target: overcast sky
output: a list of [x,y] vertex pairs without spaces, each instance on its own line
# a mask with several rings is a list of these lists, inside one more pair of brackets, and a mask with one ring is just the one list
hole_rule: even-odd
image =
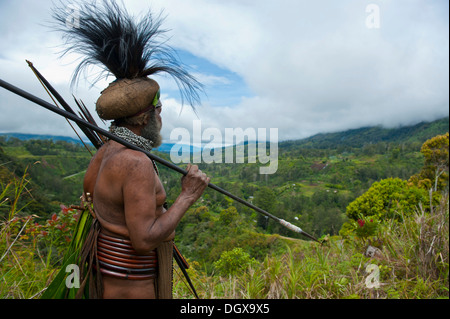
[[[134,13],[146,12],[151,7],[156,13],[163,9],[167,16],[164,26],[170,30],[170,43],[179,53],[180,58],[205,85],[205,93],[202,97],[202,105],[197,108],[198,119],[188,105],[182,109],[175,84],[166,77],[157,77],[162,89],[163,115],[163,135],[167,140],[174,127],[185,127],[192,130],[192,120],[201,119],[202,128],[215,127],[222,131],[226,128],[278,128],[279,140],[304,138],[318,133],[331,132],[373,125],[392,127],[434,120],[448,115],[449,97],[449,1],[437,0],[224,0],[124,0],[126,7]],[[51,0],[0,0],[0,78],[49,101],[48,97],[27,65],[25,59],[31,60],[38,69],[72,105],[71,93],[81,98],[94,114],[96,98],[112,79],[99,82],[93,87],[81,80],[77,88],[70,90],[70,79],[76,64],[72,55],[60,60],[57,53],[62,42],[58,34],[44,26],[50,19]],[[65,120],[0,88],[0,132],[16,132],[75,136]]]

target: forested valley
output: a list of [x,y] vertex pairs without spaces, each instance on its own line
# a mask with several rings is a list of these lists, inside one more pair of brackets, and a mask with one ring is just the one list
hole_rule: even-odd
[[[448,297],[448,117],[437,121],[393,129],[374,127],[317,135],[303,140],[279,142],[278,171],[270,175],[259,175],[260,164],[242,163],[199,164],[200,168],[210,176],[213,183],[273,214],[300,227],[324,242],[321,246],[211,189],[188,211],[176,230],[176,243],[191,265],[190,273],[203,298],[431,298]],[[0,137],[0,216],[2,223],[0,253],[2,260],[0,297],[38,297],[48,279],[24,291],[20,283],[16,283],[3,265],[19,266],[18,274],[35,263],[46,269],[40,274],[50,277],[70,239],[70,225],[74,226],[76,213],[69,205],[79,205],[84,174],[92,155],[81,145],[63,141],[43,140],[24,140],[4,135]],[[412,224],[417,213],[424,218],[431,212],[441,211],[447,239],[439,239],[442,245],[433,257],[436,266],[420,278],[405,262],[406,254],[412,254],[407,248],[394,246],[408,242],[398,230],[398,223]],[[384,257],[376,262],[382,273],[381,280],[392,284],[376,291],[364,288],[364,279],[368,276],[360,269],[374,259],[365,253],[368,246],[377,248]],[[158,164],[161,180],[167,192],[169,206],[180,192],[180,175]],[[190,299],[189,291],[181,282],[174,285],[176,296]],[[440,150],[446,140],[447,154],[439,154],[440,167],[436,168],[435,143]],[[25,250],[37,249],[28,261],[19,247]],[[169,154],[156,152],[161,157],[169,159]],[[45,236],[53,229],[52,239]],[[20,238],[11,250],[11,243]]]

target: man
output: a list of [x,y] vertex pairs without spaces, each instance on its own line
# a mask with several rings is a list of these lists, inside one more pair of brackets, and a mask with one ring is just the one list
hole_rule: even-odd
[[[129,149],[111,140],[100,148],[88,167],[84,182],[84,197],[92,201],[95,220],[84,245],[80,264],[84,275],[84,265],[89,264],[87,276],[96,278],[96,284],[90,284],[90,297],[117,298],[171,298],[172,272],[172,243],[176,226],[187,210],[201,196],[210,179],[195,166],[188,165],[188,174],[181,179],[182,191],[169,209],[165,204],[166,194],[158,175],[156,166],[144,153]],[[162,22],[160,16],[154,18],[150,12],[137,20],[112,0],[105,0],[100,4],[96,2],[69,2],[53,11],[53,16],[57,23],[56,29],[63,31],[67,47],[65,53],[74,52],[84,56],[76,70],[73,79],[74,83],[82,70],[94,65],[117,77],[102,93],[96,104],[96,111],[102,120],[113,120],[110,131],[114,134],[147,151],[158,146],[161,142],[160,130],[162,126],[159,84],[148,76],[163,72],[170,74],[179,86],[182,98],[188,100],[192,106],[199,101],[197,90],[201,89],[201,84],[181,67],[170,48],[156,40],[164,31],[159,30]],[[68,24],[67,7],[77,8],[77,25]],[[96,292],[91,294],[92,286]]]
[[[144,153],[128,149],[115,141],[110,141],[101,148],[93,159],[85,175],[84,187],[85,193],[90,193],[93,199],[95,214],[101,225],[101,233],[118,238],[130,239],[132,248],[140,255],[146,255],[164,242],[173,240],[175,228],[189,207],[201,196],[209,181],[205,174],[200,171],[197,166],[187,166],[188,174],[182,178],[182,191],[171,207],[167,210],[163,207],[166,197],[165,191],[152,162]],[[110,275],[106,272],[103,276],[103,298],[156,298],[155,278],[140,280],[126,280],[114,275]],[[149,138],[157,136],[161,125],[161,103],[142,115],[127,119],[122,125],[138,136]],[[126,123],[142,123],[134,125]]]

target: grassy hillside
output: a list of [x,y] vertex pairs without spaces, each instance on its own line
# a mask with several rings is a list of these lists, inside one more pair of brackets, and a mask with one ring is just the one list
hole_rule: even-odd
[[[82,190],[81,188],[83,176],[91,157],[85,148],[80,145],[63,141],[41,140],[22,140],[15,138],[11,138],[7,140],[3,137],[0,141],[0,180],[3,186],[10,180],[22,177],[26,172],[30,179],[30,183],[27,188],[30,192],[26,193],[25,197],[29,196],[33,199],[29,204],[25,211],[30,213],[38,211],[40,215],[48,216],[63,203],[68,204],[73,204],[79,202],[79,198]],[[6,195],[14,197],[14,193]],[[2,211],[0,208],[0,216],[2,216]],[[6,208],[4,206],[3,211],[3,215]]]

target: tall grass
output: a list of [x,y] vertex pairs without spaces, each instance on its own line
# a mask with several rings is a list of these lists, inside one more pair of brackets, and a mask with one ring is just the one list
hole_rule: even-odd
[[[448,296],[449,248],[449,202],[448,193],[444,193],[439,204],[431,209],[431,213],[427,213],[419,206],[415,215],[409,218],[404,218],[404,222],[400,225],[391,222],[386,229],[390,236],[386,238],[386,263],[390,265],[394,268],[394,275],[404,279],[404,282],[398,285],[399,289],[403,290],[414,289],[414,283],[417,283],[417,289],[427,290],[419,292],[422,297]],[[420,286],[426,286],[426,289]]]
[[2,185],[2,191],[0,195],[0,206],[9,207],[9,214],[0,222],[0,299],[18,299],[37,298],[47,287],[57,270],[58,262],[68,246],[68,242],[71,236],[70,231],[76,219],[76,212],[63,207],[62,211],[58,214],[54,214],[45,224],[39,224],[37,215],[30,215],[23,212],[30,202],[24,204],[20,207],[18,203],[24,192],[28,192],[27,188],[28,182],[26,171],[22,179],[14,179],[6,185]]
[[[1,222],[0,239],[0,298],[28,298],[34,295],[41,285],[36,275],[41,276],[46,273],[43,268],[42,257],[40,262],[29,262],[35,259],[35,254],[39,254],[39,251],[35,249],[24,250],[19,240],[18,240],[31,220],[27,219],[24,223],[19,223],[18,215],[22,208],[18,207],[19,198],[26,188],[28,181],[25,174],[21,179],[15,179],[5,186],[2,185],[2,192],[0,195],[0,206],[5,206],[9,204],[9,215]],[[7,194],[12,195],[12,198],[7,197]]]

